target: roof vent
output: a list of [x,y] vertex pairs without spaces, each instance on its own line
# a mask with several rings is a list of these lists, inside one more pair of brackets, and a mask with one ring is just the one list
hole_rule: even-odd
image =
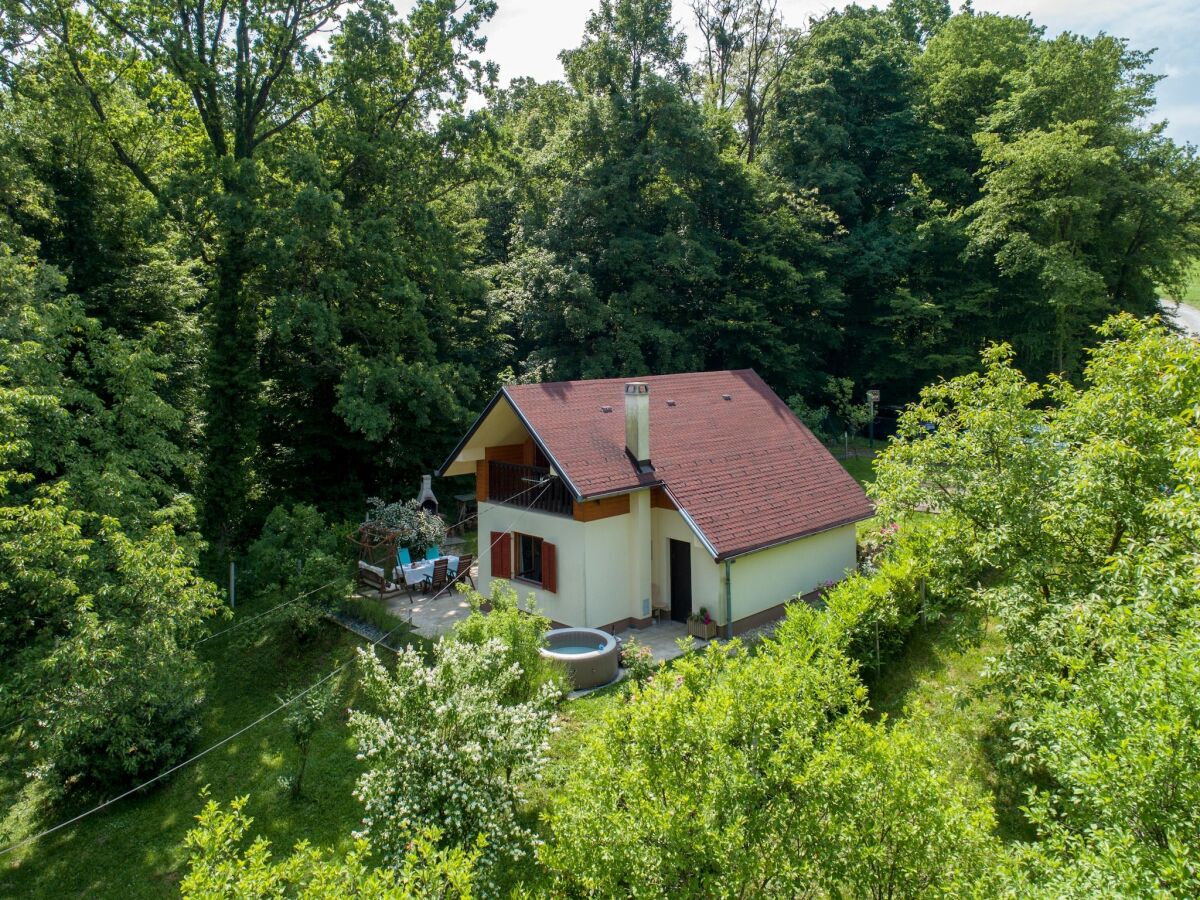
[[731,401],[733,397],[729,394],[722,394],[722,399],[726,401]]
[[610,413],[614,410],[611,406],[601,406],[599,410],[603,413]]
[[676,405],[676,401],[674,400],[668,399],[665,404],[669,407],[675,407]]

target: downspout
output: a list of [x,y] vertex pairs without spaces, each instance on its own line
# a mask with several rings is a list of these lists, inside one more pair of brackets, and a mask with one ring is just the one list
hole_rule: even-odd
[[586,523],[578,523],[578,527],[581,535],[581,542],[583,549],[583,563],[582,567],[583,589],[583,627],[590,627],[591,625],[588,616],[588,593],[587,570],[588,547],[586,527]]
[[731,640],[733,636],[732,623],[733,619],[732,612],[732,560],[725,560],[725,583],[726,627],[726,632],[725,636],[727,640]]

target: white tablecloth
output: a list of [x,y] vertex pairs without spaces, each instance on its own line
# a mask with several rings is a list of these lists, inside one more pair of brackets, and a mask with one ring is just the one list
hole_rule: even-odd
[[[417,586],[428,577],[432,576],[436,560],[420,560],[408,565],[395,568],[394,577],[397,581],[402,577],[406,584],[410,586]],[[448,576],[453,577],[457,572],[459,557],[454,555],[448,555],[440,558],[448,560]]]

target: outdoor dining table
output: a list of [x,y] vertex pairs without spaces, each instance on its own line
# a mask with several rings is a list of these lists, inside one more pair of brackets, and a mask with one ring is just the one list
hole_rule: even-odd
[[[397,567],[395,571],[394,580],[398,581],[401,575],[408,586],[418,586],[427,578],[431,578],[433,573],[436,560],[418,560],[410,564]],[[459,557],[455,555],[447,555],[438,558],[448,560],[448,577],[454,577],[457,573]]]

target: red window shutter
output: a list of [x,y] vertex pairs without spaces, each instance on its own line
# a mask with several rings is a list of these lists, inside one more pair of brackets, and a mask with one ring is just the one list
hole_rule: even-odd
[[552,592],[557,592],[557,573],[556,546],[543,540],[541,552],[542,576],[542,589]]
[[491,556],[491,575],[495,577],[509,579],[511,575],[512,552],[511,547],[511,533],[491,532],[490,552]]

